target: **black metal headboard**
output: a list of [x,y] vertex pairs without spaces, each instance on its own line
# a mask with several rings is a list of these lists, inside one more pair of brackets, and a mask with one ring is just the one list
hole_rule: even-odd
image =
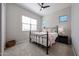
[[56,27],[45,27],[45,29],[51,29],[51,32],[57,32],[58,34],[58,26],[54,26]]

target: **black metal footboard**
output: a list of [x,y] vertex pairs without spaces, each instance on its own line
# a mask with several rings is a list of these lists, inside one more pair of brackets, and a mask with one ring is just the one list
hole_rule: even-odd
[[47,32],[47,40],[46,44],[47,42],[46,50],[46,54],[48,54],[48,30]]
[[[34,36],[36,41],[35,42],[39,44],[40,42],[41,39],[42,41],[41,45],[43,45],[43,40],[46,39],[46,47],[45,45],[46,49],[46,54],[48,54],[48,31],[46,34],[40,35],[32,34],[30,31],[29,38],[29,42],[32,42],[32,40],[31,36]],[[38,39],[36,38],[39,38],[39,43],[37,41]]]

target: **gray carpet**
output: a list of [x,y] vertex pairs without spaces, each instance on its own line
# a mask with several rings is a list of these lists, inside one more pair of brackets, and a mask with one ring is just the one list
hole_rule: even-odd
[[4,53],[4,56],[73,56],[74,55],[72,50],[71,45],[68,45],[56,42],[56,44],[55,44],[50,48],[49,49],[49,53],[50,54],[46,55],[46,51],[45,48],[43,48],[38,45],[31,43],[27,42],[23,42],[23,43],[17,45],[11,48],[6,49]]

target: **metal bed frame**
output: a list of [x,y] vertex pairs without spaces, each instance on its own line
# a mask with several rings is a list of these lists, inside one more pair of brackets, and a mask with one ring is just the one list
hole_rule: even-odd
[[[40,36],[42,38],[42,42],[43,44],[43,39],[44,37],[42,36],[46,35],[47,40],[46,41],[46,47],[45,45],[46,49],[46,53],[48,56],[48,48],[49,48],[48,44],[48,40],[49,36],[48,35],[48,30],[46,34],[40,35],[35,35],[31,33],[31,29],[29,35],[29,42],[32,42],[31,34],[32,35],[36,37],[36,44],[37,42],[37,38],[38,36],[40,41]],[[57,27],[57,31],[56,31],[58,34],[58,25]]]

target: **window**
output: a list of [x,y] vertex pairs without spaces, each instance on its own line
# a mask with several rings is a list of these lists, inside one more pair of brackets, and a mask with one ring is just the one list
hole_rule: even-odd
[[67,22],[68,20],[68,16],[59,16],[59,21],[62,22]]
[[30,29],[33,30],[37,30],[37,20],[24,16],[22,16],[22,31],[29,31]]

